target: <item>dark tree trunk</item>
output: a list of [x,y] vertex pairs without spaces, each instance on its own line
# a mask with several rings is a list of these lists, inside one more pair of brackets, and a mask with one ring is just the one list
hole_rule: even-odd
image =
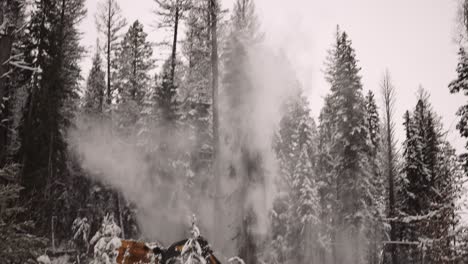
[[[393,137],[393,125],[392,121],[393,117],[392,108],[394,100],[394,91],[391,85],[388,72],[384,74],[383,85],[383,94],[384,104],[386,133],[386,143],[387,147],[386,151],[386,155],[388,167],[387,169],[388,193],[388,218],[391,219],[396,216],[395,211],[395,192],[394,187],[395,179],[394,155],[395,155],[393,147],[394,142]],[[392,264],[398,264],[395,244],[391,243],[389,246],[390,255]],[[390,241],[397,241],[395,222],[391,220],[390,223]]]
[[209,18],[210,23],[211,43],[211,51],[212,97],[213,125],[213,171],[215,182],[215,191],[214,205],[215,209],[214,218],[214,230],[215,234],[221,231],[220,222],[217,218],[222,215],[221,189],[221,178],[219,154],[220,153],[219,144],[219,121],[218,98],[218,85],[219,81],[218,77],[219,73],[218,66],[218,54],[217,31],[217,0],[208,0],[209,4],[210,14]]
[[176,58],[177,46],[178,28],[180,11],[179,2],[177,1],[175,9],[174,31],[173,34],[172,52],[171,57],[171,81],[173,86],[175,86],[175,78]]
[[248,199],[249,187],[255,184],[264,184],[263,179],[264,176],[260,164],[261,161],[259,153],[252,153],[246,146],[242,146],[240,152],[241,159],[239,167],[237,169],[238,177],[240,177],[239,206],[241,222],[240,222],[238,244],[239,256],[247,263],[253,264],[258,263],[257,252],[258,254],[258,248],[253,231],[254,227],[257,223],[258,219],[253,207],[248,205]]
[[[0,105],[5,103],[3,99],[5,97],[8,95],[8,90],[6,82],[6,76],[3,76],[9,71],[8,63],[6,63],[10,57],[12,48],[13,40],[13,36],[9,35],[5,35],[0,37]],[[8,130],[6,124],[0,124],[0,164],[3,164],[6,153],[7,140]],[[5,113],[8,111],[4,107],[1,111],[1,120],[5,119]]]
[[100,88],[99,95],[99,108],[98,106],[99,113],[101,113],[102,115],[103,111],[104,97],[104,89],[105,89],[103,86],[101,90]]
[[117,205],[116,204],[118,217],[119,219],[119,223],[121,230],[121,235],[122,239],[125,239],[126,237],[125,232],[125,228],[123,218],[123,208],[122,203],[121,196],[118,191],[115,191],[115,197]]
[[[0,105],[3,105],[1,112],[1,120],[6,119],[8,114],[7,103],[3,98],[7,97],[9,93],[6,80],[6,76],[9,70],[9,63],[7,63],[11,55],[15,35],[16,25],[20,15],[21,9],[19,1],[11,1],[2,0],[0,8],[0,24],[4,25],[4,32],[0,36]],[[0,124],[0,165],[3,165],[7,151],[8,131],[8,125],[5,123]]]
[[107,39],[107,96],[106,101],[109,107],[112,101],[111,98],[111,40],[112,42],[111,33],[111,3],[109,0],[108,5],[109,3],[108,10]]
[[[32,129],[34,107],[37,95],[39,88],[39,80],[38,76],[39,72],[33,72],[33,82],[31,86],[31,90],[28,96],[27,108],[25,122],[24,121],[23,137],[22,164],[20,176],[21,177],[20,182],[24,185],[26,169],[28,166],[30,150],[27,148],[30,146]],[[36,63],[34,66],[37,67],[41,64],[42,60],[42,55],[44,47],[45,35],[45,14],[42,14],[41,22],[40,27],[40,34]]]
[[[210,0],[211,22],[211,50],[212,48],[211,57],[212,83],[212,99],[213,121],[213,131],[214,153],[214,157],[215,163],[218,158],[219,152],[219,124],[218,89],[218,77],[219,73],[218,66],[218,54],[217,31],[217,5],[216,0]],[[219,171],[214,171],[217,173]],[[220,175],[216,175],[217,177]]]
[[[392,147],[390,125],[390,121],[387,121],[387,142],[388,146],[387,161],[389,165],[388,171],[388,175],[389,197],[388,196],[389,202],[389,211],[388,215],[390,219],[395,216],[395,206],[394,183],[393,152]],[[396,253],[395,245],[393,243],[390,245],[390,249],[392,264],[398,264]],[[390,224],[390,241],[396,241],[395,222],[391,220]],[[390,114],[387,108],[386,112],[387,120],[390,120]]]

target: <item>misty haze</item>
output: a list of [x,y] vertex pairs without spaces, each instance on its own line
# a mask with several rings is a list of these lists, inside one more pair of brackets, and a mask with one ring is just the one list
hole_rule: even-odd
[[327,0],[0,0],[0,264],[427,264],[468,264],[468,0]]

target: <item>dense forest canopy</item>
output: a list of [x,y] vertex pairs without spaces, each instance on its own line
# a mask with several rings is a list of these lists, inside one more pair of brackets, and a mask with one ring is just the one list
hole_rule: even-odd
[[[286,51],[270,46],[254,0],[235,0],[231,7],[218,0],[154,0],[153,25],[140,20],[128,21],[120,5],[124,0],[96,0],[95,19],[97,38],[93,47],[84,47],[80,29],[85,18],[90,16],[85,0],[0,0],[0,258],[2,263],[116,263],[136,252],[127,250],[134,247],[147,254],[141,261],[147,263],[170,263],[172,257],[184,263],[306,263],[329,264],[466,263],[468,259],[468,224],[466,217],[468,146],[453,145],[447,136],[451,129],[432,103],[431,92],[420,86],[411,106],[401,117],[396,112],[396,105],[401,95],[390,69],[383,72],[378,88],[365,87],[358,52],[345,25],[337,26],[324,66],[324,77],[328,91],[319,114],[313,115],[307,91]],[[466,52],[468,29],[468,1],[460,1],[458,65],[453,65],[455,79],[440,89],[464,98],[468,89],[468,59]],[[456,130],[466,142],[468,137],[468,105],[460,105],[452,117],[457,119]],[[152,31],[162,32],[165,41],[156,44],[149,36]]]

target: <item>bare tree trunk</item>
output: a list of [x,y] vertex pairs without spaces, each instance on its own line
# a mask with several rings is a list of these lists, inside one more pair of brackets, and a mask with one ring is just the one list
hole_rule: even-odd
[[176,62],[177,42],[178,33],[179,15],[180,9],[178,0],[175,9],[175,17],[174,24],[173,41],[172,47],[171,62],[171,78],[172,84],[174,87],[175,83],[175,72]]
[[[3,76],[8,72],[9,68],[7,62],[10,57],[12,48],[13,40],[13,35],[5,35],[0,37],[0,105],[4,103],[3,98],[7,96],[8,93],[6,83],[6,76]],[[3,160],[6,155],[6,150],[8,130],[6,127],[6,123],[0,127],[0,164],[3,164]],[[3,120],[5,116],[6,109],[1,109],[1,115]]]
[[[387,144],[389,144],[389,149],[387,155],[388,155],[389,169],[388,175],[389,195],[388,200],[389,198],[389,218],[391,218],[395,216],[395,198],[394,189],[393,156],[393,152],[391,149],[391,139],[387,139]],[[395,222],[391,220],[390,225],[390,237],[391,241],[396,241]],[[391,248],[392,264],[396,264],[398,263],[396,253],[395,245],[393,244],[392,243]],[[389,133],[389,131],[387,128],[387,133]],[[387,125],[389,125],[388,122]]]
[[[394,152],[394,130],[393,115],[395,96],[395,92],[390,80],[390,76],[387,70],[384,75],[381,87],[382,89],[384,104],[385,119],[386,149],[386,153],[388,189],[388,204],[389,208],[388,213],[388,218],[391,219],[395,216],[395,207],[394,174],[395,170],[394,157],[395,153]],[[395,244],[391,243],[390,246],[390,252],[392,264],[398,264],[396,251]],[[396,232],[395,225],[394,221],[390,221],[390,241],[396,241]]]
[[[51,129],[49,135],[49,144],[48,163],[47,170],[48,176],[47,185],[50,190],[51,188],[51,186],[54,179],[54,133],[53,129]],[[50,192],[46,192],[44,193],[46,197],[47,198],[48,198],[50,194]]]
[[[239,255],[245,262],[253,264],[258,263],[257,252],[258,254],[258,245],[255,237],[254,228],[258,221],[256,213],[252,205],[248,205],[248,200],[249,188],[254,184],[263,184],[263,172],[260,172],[261,169],[260,164],[261,161],[259,153],[252,153],[245,144],[245,142],[239,142],[244,145],[240,149],[240,164],[237,168],[237,176],[240,177],[240,181],[238,203],[240,214],[240,224],[239,228],[240,232],[238,240],[238,247]],[[262,179],[259,178],[259,173],[262,173]]]
[[[341,250],[342,240],[339,235],[341,230],[337,230],[342,227],[338,224],[338,220],[336,204],[335,204],[333,209],[332,212],[332,217],[331,222],[332,230],[331,234],[332,238],[332,256],[333,264],[341,264],[340,260],[341,258]],[[338,200],[339,196],[338,183],[335,183],[335,190],[336,200]],[[335,180],[338,181],[338,179]]]
[[218,7],[217,4],[217,0],[209,0],[210,18],[211,48],[212,94],[213,128],[213,172],[215,183],[214,212],[213,216],[214,230],[214,234],[218,234],[222,231],[220,225],[222,221],[218,217],[222,215],[221,190],[220,154],[219,135],[219,116],[218,93],[218,81],[219,83],[218,74],[219,76],[218,67],[218,54],[217,31],[217,19],[218,21],[217,12]]
[[[214,159],[216,164],[218,163],[219,151],[219,118],[218,85],[218,77],[219,73],[218,64],[218,54],[217,31],[217,5],[216,0],[209,0],[211,5],[210,4],[211,16],[211,43],[212,47],[211,58],[212,82],[212,99],[213,121],[213,131],[214,153]],[[218,166],[214,166],[217,170],[214,172],[219,173]],[[219,176],[217,173],[216,175],[218,178]]]
[[119,223],[121,230],[121,235],[124,240],[126,238],[125,233],[125,231],[123,219],[123,212],[122,205],[121,196],[118,191],[116,191],[117,203],[119,218]]
[[107,96],[106,100],[109,107],[110,106],[112,101],[111,98],[111,40],[112,42],[111,29],[112,25],[111,24],[111,12],[112,8],[111,1],[108,1],[108,10],[107,31],[107,80]]
[[[98,110],[99,108],[99,113],[102,114],[103,112],[104,96],[104,88],[102,88],[101,90],[100,88],[99,95],[99,105]],[[99,116],[102,118],[102,115]]]

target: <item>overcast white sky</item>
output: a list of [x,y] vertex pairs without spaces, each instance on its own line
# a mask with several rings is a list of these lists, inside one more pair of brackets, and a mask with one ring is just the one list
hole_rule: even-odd
[[[456,120],[455,111],[467,100],[459,94],[451,96],[447,87],[449,82],[455,78],[455,69],[457,62],[457,46],[453,40],[456,34],[456,26],[457,0],[287,0],[256,0],[257,10],[268,41],[272,47],[284,50],[289,57],[308,96],[314,117],[317,117],[323,104],[323,98],[328,92],[329,87],[323,77],[324,60],[332,43],[337,24],[350,35],[358,58],[365,91],[370,89],[378,93],[380,80],[386,68],[390,70],[397,92],[397,116],[398,134],[402,136],[402,117],[405,110],[413,108],[416,102],[415,94],[420,84],[430,92],[434,109],[441,115],[446,129],[451,129],[448,138],[457,149],[462,151],[464,143],[455,128]],[[145,26],[152,40],[157,40],[162,34],[149,25],[154,25],[155,17],[151,11],[157,7],[153,0],[119,0],[124,15],[130,23],[138,18]],[[98,0],[87,0],[88,14],[82,25],[83,43],[92,52],[97,37],[94,21],[94,16]],[[231,9],[234,0],[222,0],[223,7]],[[91,63],[89,57],[83,61],[83,67],[88,70]]]

